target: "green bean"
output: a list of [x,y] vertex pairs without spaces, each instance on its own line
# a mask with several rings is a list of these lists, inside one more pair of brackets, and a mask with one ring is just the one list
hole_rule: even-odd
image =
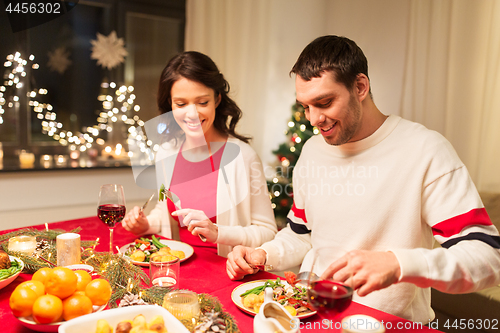
[[12,261],[11,263],[11,267],[6,269],[0,269],[0,280],[2,280],[8,277],[13,275],[19,271],[20,271],[20,266],[18,262],[16,261]]
[[152,243],[159,249],[165,247],[166,245],[161,243],[160,240],[155,237],[155,235],[152,235]]

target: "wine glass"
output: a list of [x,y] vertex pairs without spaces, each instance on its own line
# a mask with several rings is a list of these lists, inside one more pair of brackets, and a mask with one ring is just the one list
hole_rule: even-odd
[[313,272],[319,276],[325,271],[327,267],[345,254],[345,252],[334,247],[322,247],[324,248],[315,249],[313,262],[307,283],[307,296],[310,303],[317,312],[329,315],[335,315],[340,314],[348,308],[351,303],[353,294],[353,281],[351,272],[348,263],[342,268],[344,277],[343,281],[336,281],[332,279],[322,279],[315,276]]
[[100,187],[97,213],[100,220],[108,226],[110,231],[110,252],[113,253],[113,229],[117,223],[121,222],[125,215],[126,210],[124,192],[122,186],[117,184],[107,184]]

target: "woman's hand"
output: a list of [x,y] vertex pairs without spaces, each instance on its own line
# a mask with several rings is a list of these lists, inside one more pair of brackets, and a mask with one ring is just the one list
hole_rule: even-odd
[[140,207],[136,206],[129,212],[122,221],[122,225],[124,229],[133,233],[137,235],[145,233],[149,228],[149,222]]
[[180,221],[182,220],[182,224],[186,225],[191,233],[196,236],[201,234],[206,237],[207,241],[215,243],[218,237],[218,229],[217,225],[211,222],[204,212],[200,210],[188,209],[181,209],[172,213],[173,216],[178,216]]

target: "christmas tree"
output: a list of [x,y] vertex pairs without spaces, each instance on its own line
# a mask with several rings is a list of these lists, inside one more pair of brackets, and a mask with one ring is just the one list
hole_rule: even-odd
[[292,107],[292,115],[288,123],[288,128],[285,132],[287,137],[287,141],[279,145],[278,149],[273,151],[278,160],[275,167],[276,173],[272,180],[268,181],[268,189],[270,193],[272,205],[277,223],[279,228],[286,226],[286,217],[293,203],[292,177],[294,168],[304,144],[310,137],[319,133],[318,129],[312,126],[305,116],[304,108],[300,104],[296,103]]

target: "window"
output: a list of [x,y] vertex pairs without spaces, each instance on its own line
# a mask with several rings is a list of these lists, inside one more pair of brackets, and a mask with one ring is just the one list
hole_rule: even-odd
[[[135,1],[101,0],[97,1],[80,1],[68,12],[48,22],[16,33],[12,32],[4,7],[0,17],[0,55],[4,69],[4,75],[0,87],[0,104],[2,108],[0,112],[0,173],[5,171],[122,166],[129,166],[127,155],[108,153],[103,148],[125,146],[128,126],[124,121],[135,116],[146,122],[157,115],[156,100],[156,89],[161,71],[169,59],[183,49],[185,18],[185,2],[177,0],[149,0]],[[110,69],[97,64],[97,60],[91,58],[92,40],[98,40],[98,34],[108,38],[113,32],[125,42],[123,47],[127,52],[124,62]],[[94,137],[88,129],[97,127],[104,113],[112,112],[115,108],[108,110],[103,106],[102,96],[115,96],[114,91],[122,86],[133,87],[134,105],[141,107],[117,113],[116,122],[100,128],[99,135]],[[80,137],[87,133],[92,139],[81,145],[73,145],[68,136]],[[20,57],[27,63],[23,66],[24,74],[17,72],[13,75],[12,70]],[[108,85],[112,82],[116,84],[115,88]],[[38,69],[31,68],[36,64]]]

